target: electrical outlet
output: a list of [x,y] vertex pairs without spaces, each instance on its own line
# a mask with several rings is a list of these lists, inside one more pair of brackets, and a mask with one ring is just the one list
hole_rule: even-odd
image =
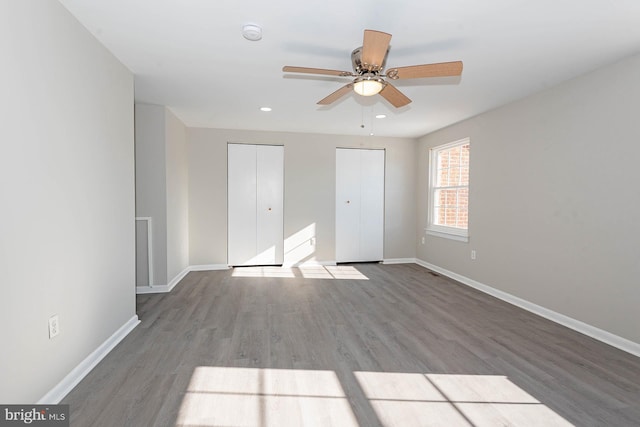
[[59,322],[58,315],[55,315],[49,318],[49,338],[51,339],[58,335],[59,333]]
[[425,237],[422,237],[421,242],[424,246],[425,243]]
[[476,250],[471,250],[471,259],[474,260],[476,259]]

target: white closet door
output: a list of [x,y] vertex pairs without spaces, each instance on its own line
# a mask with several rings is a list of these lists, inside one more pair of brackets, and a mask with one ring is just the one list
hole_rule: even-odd
[[336,149],[336,262],[378,261],[383,259],[384,205],[384,150],[344,149]]
[[254,264],[283,264],[283,206],[284,170],[284,146],[269,146],[257,146],[257,226],[257,252]]
[[257,226],[256,220],[257,192],[256,145],[228,144],[228,264],[233,265],[249,265],[256,254],[257,242],[256,238]]
[[228,263],[235,266],[248,265],[266,265],[283,264],[283,202],[284,180],[284,147],[280,146],[237,144],[228,144]]
[[360,157],[359,150],[349,149],[336,149],[336,262],[342,262],[353,261],[359,259],[360,245]]
[[385,154],[385,150],[359,150],[361,154],[361,214],[360,219],[362,232],[360,236],[360,258],[365,261],[370,260],[378,261],[383,259],[384,223],[384,176]]

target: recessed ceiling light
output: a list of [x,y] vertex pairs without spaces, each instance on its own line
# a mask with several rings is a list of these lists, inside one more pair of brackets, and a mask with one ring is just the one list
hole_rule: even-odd
[[386,118],[386,115],[384,114],[379,114],[375,116],[377,119],[381,119]]
[[268,112],[272,111],[272,108],[268,107],[261,107],[260,110],[264,112]]
[[260,26],[253,24],[245,24],[242,29],[242,34],[245,39],[252,41],[257,41],[261,40],[262,36],[262,30]]

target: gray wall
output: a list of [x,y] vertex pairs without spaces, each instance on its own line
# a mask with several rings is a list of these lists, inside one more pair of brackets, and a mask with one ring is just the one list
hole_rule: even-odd
[[[46,0],[0,1],[0,50],[3,54],[3,65],[0,69],[1,103],[0,154],[0,245],[2,349],[0,353],[0,403],[25,403],[38,401],[94,350],[135,315],[134,220],[133,76],[76,21],[59,2]],[[52,340],[48,339],[48,317],[59,315],[60,334]]]
[[136,164],[136,217],[151,217],[153,225],[153,256],[154,286],[166,285],[188,266],[189,249],[188,236],[188,176],[186,127],[173,113],[164,106],[144,104],[135,104]]
[[190,265],[227,264],[227,142],[239,142],[261,144],[277,144],[285,146],[285,246],[297,236],[305,238],[311,227],[315,229],[316,244],[314,252],[299,260],[299,254],[285,250],[285,262],[314,261],[320,262],[335,261],[335,147],[386,148],[386,176],[385,241],[384,258],[415,258],[416,194],[416,141],[412,139],[372,137],[357,137],[307,134],[188,128],[189,161],[189,221]]
[[[639,286],[640,264],[638,253],[640,206],[640,169],[637,165],[640,154],[640,127],[637,120],[640,107],[640,55],[601,69],[538,94],[423,137],[419,145],[418,234],[423,236],[427,218],[427,186],[428,148],[465,137],[471,137],[470,207],[469,244],[426,235],[426,245],[417,244],[418,258],[635,342],[640,342]],[[477,250],[477,260],[470,261],[470,249]]]

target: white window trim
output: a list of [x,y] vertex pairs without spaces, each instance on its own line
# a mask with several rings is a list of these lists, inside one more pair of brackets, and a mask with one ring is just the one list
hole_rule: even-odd
[[469,242],[469,230],[452,227],[448,227],[434,224],[434,220],[433,216],[434,210],[434,195],[433,185],[437,180],[437,167],[434,167],[434,161],[435,152],[470,143],[470,138],[467,137],[456,141],[434,147],[429,150],[429,171],[428,194],[428,221],[425,230],[425,234],[458,241]]

